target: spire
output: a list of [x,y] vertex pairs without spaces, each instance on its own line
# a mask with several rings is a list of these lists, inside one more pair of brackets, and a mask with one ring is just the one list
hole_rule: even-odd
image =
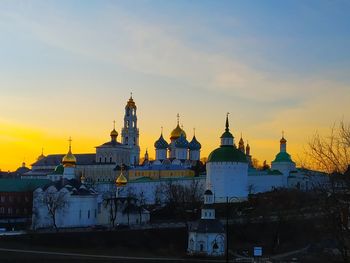
[[282,137],[280,141],[280,152],[286,152],[286,143],[287,141],[284,137],[284,131],[282,131]]
[[43,152],[43,149],[45,148],[42,147],[41,155],[38,156],[37,161],[41,160],[41,159],[45,158],[45,156]]
[[227,112],[226,119],[226,125],[225,125],[226,127],[225,131],[227,131],[228,133],[229,129],[229,122],[228,118],[229,112]]
[[163,136],[163,126],[161,126],[161,136]]
[[130,92],[130,99],[132,100],[133,99],[132,96],[132,92]]
[[193,135],[194,133],[193,137],[195,137],[195,133],[196,129],[194,127],[193,129]]
[[71,146],[72,140],[70,136],[68,142],[69,140],[69,151],[71,154]]
[[177,124],[179,127],[179,120],[180,116],[178,112],[177,114]]
[[246,155],[250,155],[250,146],[248,141],[247,139],[246,151]]
[[69,150],[67,154],[62,158],[62,163],[64,167],[75,167],[76,163],[76,157],[72,154],[71,147],[72,140],[70,136],[69,139]]
[[147,161],[149,160],[148,149],[149,148],[146,148],[145,157],[144,155],[144,160]]
[[243,151],[241,152],[245,153],[245,149],[244,142],[242,136],[242,131],[241,133],[241,137],[239,143],[239,147],[238,147],[240,151]]
[[113,129],[110,134],[111,138],[112,143],[113,142],[116,142],[118,134],[118,133],[115,129],[115,123],[116,123],[114,119],[113,124]]

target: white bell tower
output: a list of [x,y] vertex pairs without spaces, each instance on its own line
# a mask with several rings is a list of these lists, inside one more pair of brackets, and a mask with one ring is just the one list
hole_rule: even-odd
[[140,154],[139,139],[139,130],[137,127],[137,117],[136,112],[137,108],[135,103],[132,97],[132,92],[125,108],[124,122],[124,126],[122,129],[122,144],[129,146],[131,150],[130,159],[130,164],[133,165],[138,165],[139,163]]

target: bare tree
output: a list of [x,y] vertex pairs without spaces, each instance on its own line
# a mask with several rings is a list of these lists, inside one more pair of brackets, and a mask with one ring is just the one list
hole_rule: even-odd
[[53,227],[54,227],[57,232],[58,228],[56,220],[56,216],[59,211],[64,210],[64,208],[68,205],[67,192],[63,191],[52,191],[48,189],[48,190],[43,193],[43,197],[42,202],[46,205],[48,213],[52,220]]
[[143,191],[141,191],[138,195],[137,200],[137,204],[139,212],[139,223],[142,224],[142,214],[146,201],[146,199]]
[[314,136],[309,140],[306,151],[306,155],[307,159],[305,165],[311,168],[323,171],[329,174],[336,172],[337,173],[344,173],[346,170],[350,162],[350,124],[340,120],[339,124],[334,124],[328,136],[323,136],[316,132]]
[[103,203],[105,208],[108,208],[109,216],[110,227],[113,228],[115,227],[115,222],[117,217],[118,205],[118,200],[114,192],[110,192],[112,193],[108,193],[107,196],[104,196]]
[[125,200],[123,212],[127,214],[127,221],[128,227],[130,224],[130,212],[136,209],[135,200],[136,202],[136,196],[132,188],[128,188],[127,190],[127,194]]
[[326,172],[329,176],[329,183],[320,185],[316,188],[320,192],[319,205],[322,211],[327,227],[330,231],[337,242],[339,250],[341,251],[344,263],[350,261],[349,253],[350,243],[350,230],[348,224],[348,218],[350,199],[350,179],[348,175],[344,174],[349,167],[350,159],[350,124],[343,121],[333,125],[328,136],[323,136],[316,132],[307,145],[306,154],[306,161],[302,162],[305,167]]

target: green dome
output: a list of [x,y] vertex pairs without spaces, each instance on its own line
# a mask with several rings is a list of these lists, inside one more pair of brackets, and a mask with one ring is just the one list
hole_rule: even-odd
[[277,154],[274,161],[272,162],[293,162],[290,155],[286,152],[281,152]]
[[235,147],[230,145],[225,145],[218,148],[211,152],[211,153],[208,158],[207,162],[240,162],[247,163],[247,159],[246,155]]
[[232,134],[227,130],[221,135],[220,139],[221,138],[234,138]]
[[56,165],[54,172],[54,174],[63,174],[64,170],[64,168],[62,164],[61,164],[57,166]]

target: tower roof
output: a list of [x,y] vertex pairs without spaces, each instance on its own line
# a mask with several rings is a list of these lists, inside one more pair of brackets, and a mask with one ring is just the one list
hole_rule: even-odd
[[229,122],[228,117],[229,113],[227,113],[226,120],[225,128],[225,132],[222,134],[220,138],[234,138],[230,131],[229,130]]
[[180,117],[178,113],[177,116],[177,125],[173,131],[171,133],[170,138],[171,140],[175,140],[179,138],[181,134],[186,138],[186,134],[184,130],[180,127],[179,122],[179,117]]
[[157,149],[167,149],[169,145],[168,144],[163,137],[163,136],[162,132],[158,140],[154,143],[154,147]]
[[247,159],[244,153],[233,146],[223,145],[225,146],[221,146],[210,153],[207,162],[239,162],[246,163]]
[[201,149],[201,145],[197,140],[195,136],[196,135],[194,135],[191,141],[188,146],[190,150],[199,150]]
[[291,163],[293,162],[291,158],[290,154],[289,154],[286,152],[279,152],[276,156],[274,161],[272,162],[291,162]]
[[188,142],[183,134],[180,134],[180,136],[175,142],[175,147],[178,148],[188,148],[189,143]]
[[62,163],[64,167],[74,167],[76,164],[76,157],[72,154],[71,147],[71,141],[72,141],[70,137],[69,142],[69,150],[67,154],[62,158]]
[[131,108],[136,109],[137,108],[132,96],[132,92],[130,96],[130,97],[127,103],[126,108]]

